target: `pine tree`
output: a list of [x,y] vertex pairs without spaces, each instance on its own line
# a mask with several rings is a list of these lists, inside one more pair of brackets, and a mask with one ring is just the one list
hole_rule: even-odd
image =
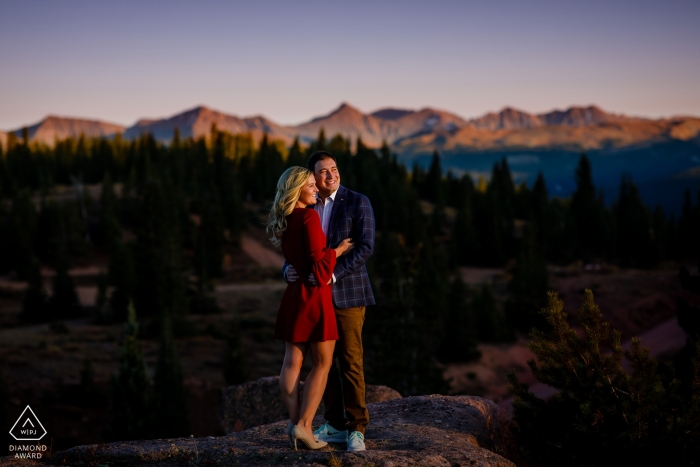
[[183,200],[168,200],[166,196],[167,184],[163,181],[156,180],[147,182],[141,207],[137,238],[134,248],[134,264],[138,265],[136,281],[134,283],[134,299],[136,307],[140,310],[146,310],[145,315],[154,316],[162,320],[167,312],[173,321],[178,321],[184,317],[189,309],[187,298],[188,283],[185,274],[181,232],[181,220],[177,204]]
[[571,199],[570,208],[574,223],[572,232],[577,243],[578,256],[585,261],[591,261],[596,258],[606,258],[612,256],[614,236],[611,217],[603,203],[602,196],[597,193],[593,182],[591,165],[587,156],[583,154],[580,159],[576,172],[577,189],[573,194]]
[[107,275],[104,271],[100,270],[97,281],[98,282],[97,289],[97,293],[95,301],[95,306],[96,312],[95,322],[101,324],[111,323],[113,320],[112,312],[109,300],[108,294],[109,280]]
[[481,288],[481,292],[474,295],[471,305],[474,311],[476,336],[478,342],[498,342],[511,341],[515,338],[512,329],[508,324],[504,315],[498,309],[494,294],[490,285],[484,284]]
[[432,157],[431,162],[425,181],[425,187],[424,198],[439,206],[444,206],[445,200],[445,196],[443,184],[443,178],[440,155],[437,151],[434,151]]
[[85,357],[80,373],[79,392],[81,405],[86,406],[96,406],[100,401],[102,395],[99,388],[94,381],[95,375],[91,360]]
[[452,282],[448,298],[449,306],[445,325],[443,342],[437,353],[442,362],[466,362],[480,357],[481,353],[477,348],[475,320],[472,310],[467,301],[469,290],[458,273]]
[[672,237],[673,223],[667,218],[661,205],[657,205],[652,214],[651,248],[650,255],[650,264],[657,264],[669,258],[672,252]]
[[28,279],[33,272],[30,269],[34,255],[33,242],[36,231],[37,219],[37,215],[34,203],[28,190],[21,190],[13,200],[10,215],[10,229],[9,238],[11,246],[9,250],[12,256],[12,264],[20,279]]
[[685,190],[681,214],[678,223],[678,249],[681,254],[681,259],[694,259],[700,256],[700,246],[697,240],[700,236],[700,189],[698,192],[699,199],[697,205],[693,206],[692,196],[690,190]]
[[478,259],[479,244],[478,235],[475,227],[472,206],[472,192],[467,192],[462,195],[462,201],[458,203],[456,216],[452,230],[450,242],[450,259],[454,265],[460,265],[475,264]]
[[[528,386],[519,382],[514,373],[509,374],[514,401],[514,417],[516,438],[531,462],[541,465],[687,465],[700,455],[700,346],[695,347],[695,358],[692,362],[692,389],[686,393],[679,391],[680,382],[672,377],[673,368],[660,368],[637,337],[632,340],[631,350],[623,352],[619,331],[611,330],[595,302],[591,290],[586,290],[584,303],[580,311],[581,335],[572,327],[555,292],[550,293],[548,306],[542,312],[550,327],[549,331],[534,330],[528,347],[537,356],[538,364],[533,360],[528,363],[536,379],[559,391],[547,400],[540,399],[528,391]],[[621,364],[623,356],[629,361],[631,372],[626,371]]]
[[621,264],[625,266],[634,266],[638,267],[655,266],[651,256],[652,240],[651,236],[652,230],[651,216],[647,208],[643,203],[640,197],[636,186],[628,176],[621,179],[619,199],[613,209],[614,210],[617,229],[617,250]]
[[514,200],[514,187],[507,162],[504,158],[500,163],[494,164],[491,179],[484,193],[477,189],[474,203],[475,225],[479,225],[478,236],[482,252],[479,264],[490,266],[502,266],[504,262],[515,254],[515,222],[513,206]]
[[309,155],[316,151],[322,150],[326,150],[326,136],[325,131],[323,127],[320,127],[319,134],[317,140],[311,142],[309,149]]
[[228,385],[236,385],[244,383],[248,380],[248,371],[246,367],[244,354],[242,348],[242,337],[238,321],[235,319],[231,321],[229,332],[226,339],[227,343],[226,352],[224,356],[223,371],[224,377]]
[[78,298],[74,283],[68,272],[68,265],[64,255],[60,253],[59,258],[56,262],[57,265],[56,274],[53,279],[53,288],[52,295],[49,301],[50,314],[52,319],[61,320],[69,319],[79,317],[82,311]]
[[133,303],[129,303],[128,316],[125,326],[125,333],[119,365],[119,374],[113,376],[111,382],[110,429],[110,439],[124,441],[128,440],[151,439],[157,436],[153,431],[153,420],[152,389],[147,373],[140,343],[137,338],[138,332],[138,324]]
[[542,248],[542,252],[545,258],[551,258],[555,253],[555,249],[552,244],[554,238],[557,234],[560,227],[553,217],[549,204],[549,196],[543,174],[539,172],[531,193],[531,217],[529,218],[532,223],[536,233],[536,243]]
[[414,161],[412,169],[411,182],[412,187],[421,197],[425,197],[426,187],[425,189],[426,181],[426,174],[425,170],[421,167],[418,161]]
[[[213,162],[209,168],[203,172],[211,172],[207,177],[208,181],[203,181],[202,188],[209,187],[209,192],[203,193],[209,197],[218,198],[220,212],[223,222],[228,230],[228,236],[235,243],[239,243],[241,233],[246,225],[246,217],[240,193],[242,186],[240,180],[248,180],[257,184],[248,188],[251,193],[258,193],[262,185],[272,183],[266,178],[259,181],[254,171],[260,169],[260,160],[256,158],[257,169],[253,167],[252,153],[250,161],[242,161],[237,169],[235,162],[225,157],[223,135],[218,133],[213,155]],[[281,155],[275,153],[272,164],[278,164],[281,174]],[[270,173],[264,173],[261,177],[274,177]],[[262,165],[269,166],[271,161],[267,161]],[[268,167],[269,170],[278,170],[273,167]],[[248,168],[243,166],[247,164],[252,166]],[[210,180],[215,181],[212,187]],[[237,170],[239,172],[239,176],[235,175]],[[265,149],[266,154],[271,150]],[[250,149],[252,152],[252,142]],[[279,155],[279,159],[274,157]]]
[[189,422],[187,412],[185,393],[182,370],[173,334],[172,320],[167,313],[161,321],[160,332],[160,347],[155,376],[154,386],[155,400],[155,414],[156,425],[155,432],[156,436],[165,438],[185,436],[189,434]]
[[513,272],[513,277],[508,286],[509,297],[505,306],[506,316],[511,326],[524,332],[529,331],[532,326],[539,327],[545,324],[540,318],[539,311],[546,303],[549,287],[547,266],[536,243],[536,234],[533,230],[533,226],[528,225],[525,229],[521,243],[521,247]]
[[446,275],[439,262],[434,263],[431,254],[434,250],[425,251],[422,245],[414,249],[405,247],[400,237],[396,235],[388,235],[379,239],[377,250],[377,268],[380,275],[385,278],[380,288],[382,298],[368,322],[368,344],[372,357],[368,369],[368,381],[388,385],[404,395],[446,393],[449,388],[434,360],[435,353],[445,324],[443,315],[446,307],[446,299],[443,286]]
[[135,283],[135,266],[132,253],[130,247],[122,242],[118,242],[115,246],[114,252],[110,260],[108,272],[108,281],[114,288],[109,300],[109,306],[116,322],[121,322],[127,320],[128,310],[128,306],[134,295]]
[[223,250],[225,242],[223,216],[218,197],[213,197],[202,203],[202,210],[201,221],[197,233],[197,237],[195,249],[195,272],[200,279],[205,281],[214,277],[220,277],[222,274]]
[[43,281],[41,276],[39,263],[37,259],[32,256],[28,270],[28,287],[25,291],[23,299],[21,318],[23,322],[34,323],[45,322],[49,317],[48,311],[47,295],[44,288]]
[[286,163],[286,167],[297,166],[306,167],[306,158],[302,150],[300,145],[298,136],[296,136],[289,151]]
[[100,236],[101,240],[110,253],[114,253],[118,244],[122,238],[122,232],[117,213],[117,200],[111,178],[110,174],[107,172],[102,183],[102,188],[100,200]]
[[[687,300],[680,300],[677,312],[678,323],[693,341],[700,342],[700,307],[691,305]],[[683,288],[692,294],[700,297],[700,259],[698,262],[697,275],[691,275],[686,265],[682,266],[679,272],[679,278]]]
[[[2,371],[0,371],[0,426],[11,426],[12,421],[9,416],[8,409],[9,396],[7,382]],[[5,441],[6,445],[10,445],[17,440],[10,436],[9,431],[3,433],[2,437],[0,437],[0,441]]]

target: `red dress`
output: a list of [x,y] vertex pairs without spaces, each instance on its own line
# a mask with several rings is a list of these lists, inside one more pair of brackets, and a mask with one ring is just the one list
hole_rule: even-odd
[[[282,240],[282,248],[285,258],[296,270],[300,279],[287,285],[278,312],[275,331],[275,338],[289,342],[318,342],[338,339],[337,327],[330,285],[326,285],[331,278],[336,262],[336,251],[326,247],[326,237],[322,230],[319,215],[312,209],[295,208],[287,218],[287,227]],[[313,273],[318,283],[323,285],[314,286],[308,280],[309,273]]]

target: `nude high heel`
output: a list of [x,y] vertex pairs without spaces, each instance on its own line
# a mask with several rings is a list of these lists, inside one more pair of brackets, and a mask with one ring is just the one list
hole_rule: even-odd
[[295,451],[298,450],[297,445],[298,440],[304,443],[309,449],[314,450],[322,448],[328,445],[323,441],[318,441],[311,437],[297,425],[292,427],[291,438],[293,440],[294,444]]

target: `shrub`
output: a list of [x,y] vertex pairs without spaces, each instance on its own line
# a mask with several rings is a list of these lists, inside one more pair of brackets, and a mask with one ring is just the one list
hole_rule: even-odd
[[[692,384],[685,386],[674,376],[673,364],[658,364],[638,338],[632,340],[631,350],[623,352],[619,331],[611,330],[595,302],[591,290],[586,290],[580,317],[584,335],[579,335],[568,322],[563,303],[554,292],[549,292],[549,304],[541,312],[551,327],[549,331],[533,330],[529,347],[537,357],[539,363],[530,360],[529,365],[536,379],[558,390],[549,400],[540,399],[528,391],[528,386],[519,382],[514,373],[509,374],[514,401],[514,427],[515,435],[526,457],[540,465],[687,465],[700,454],[700,344],[694,347],[695,356],[691,361]],[[623,356],[628,360],[630,372],[623,365]]]

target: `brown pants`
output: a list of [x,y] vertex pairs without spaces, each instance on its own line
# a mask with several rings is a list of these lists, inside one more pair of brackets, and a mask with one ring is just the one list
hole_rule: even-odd
[[363,361],[362,328],[364,323],[366,306],[342,309],[335,309],[339,338],[335,345],[334,357],[323,398],[325,409],[324,417],[329,424],[338,430],[360,431],[364,436],[366,426],[369,422],[369,415],[365,402],[365,387]]

